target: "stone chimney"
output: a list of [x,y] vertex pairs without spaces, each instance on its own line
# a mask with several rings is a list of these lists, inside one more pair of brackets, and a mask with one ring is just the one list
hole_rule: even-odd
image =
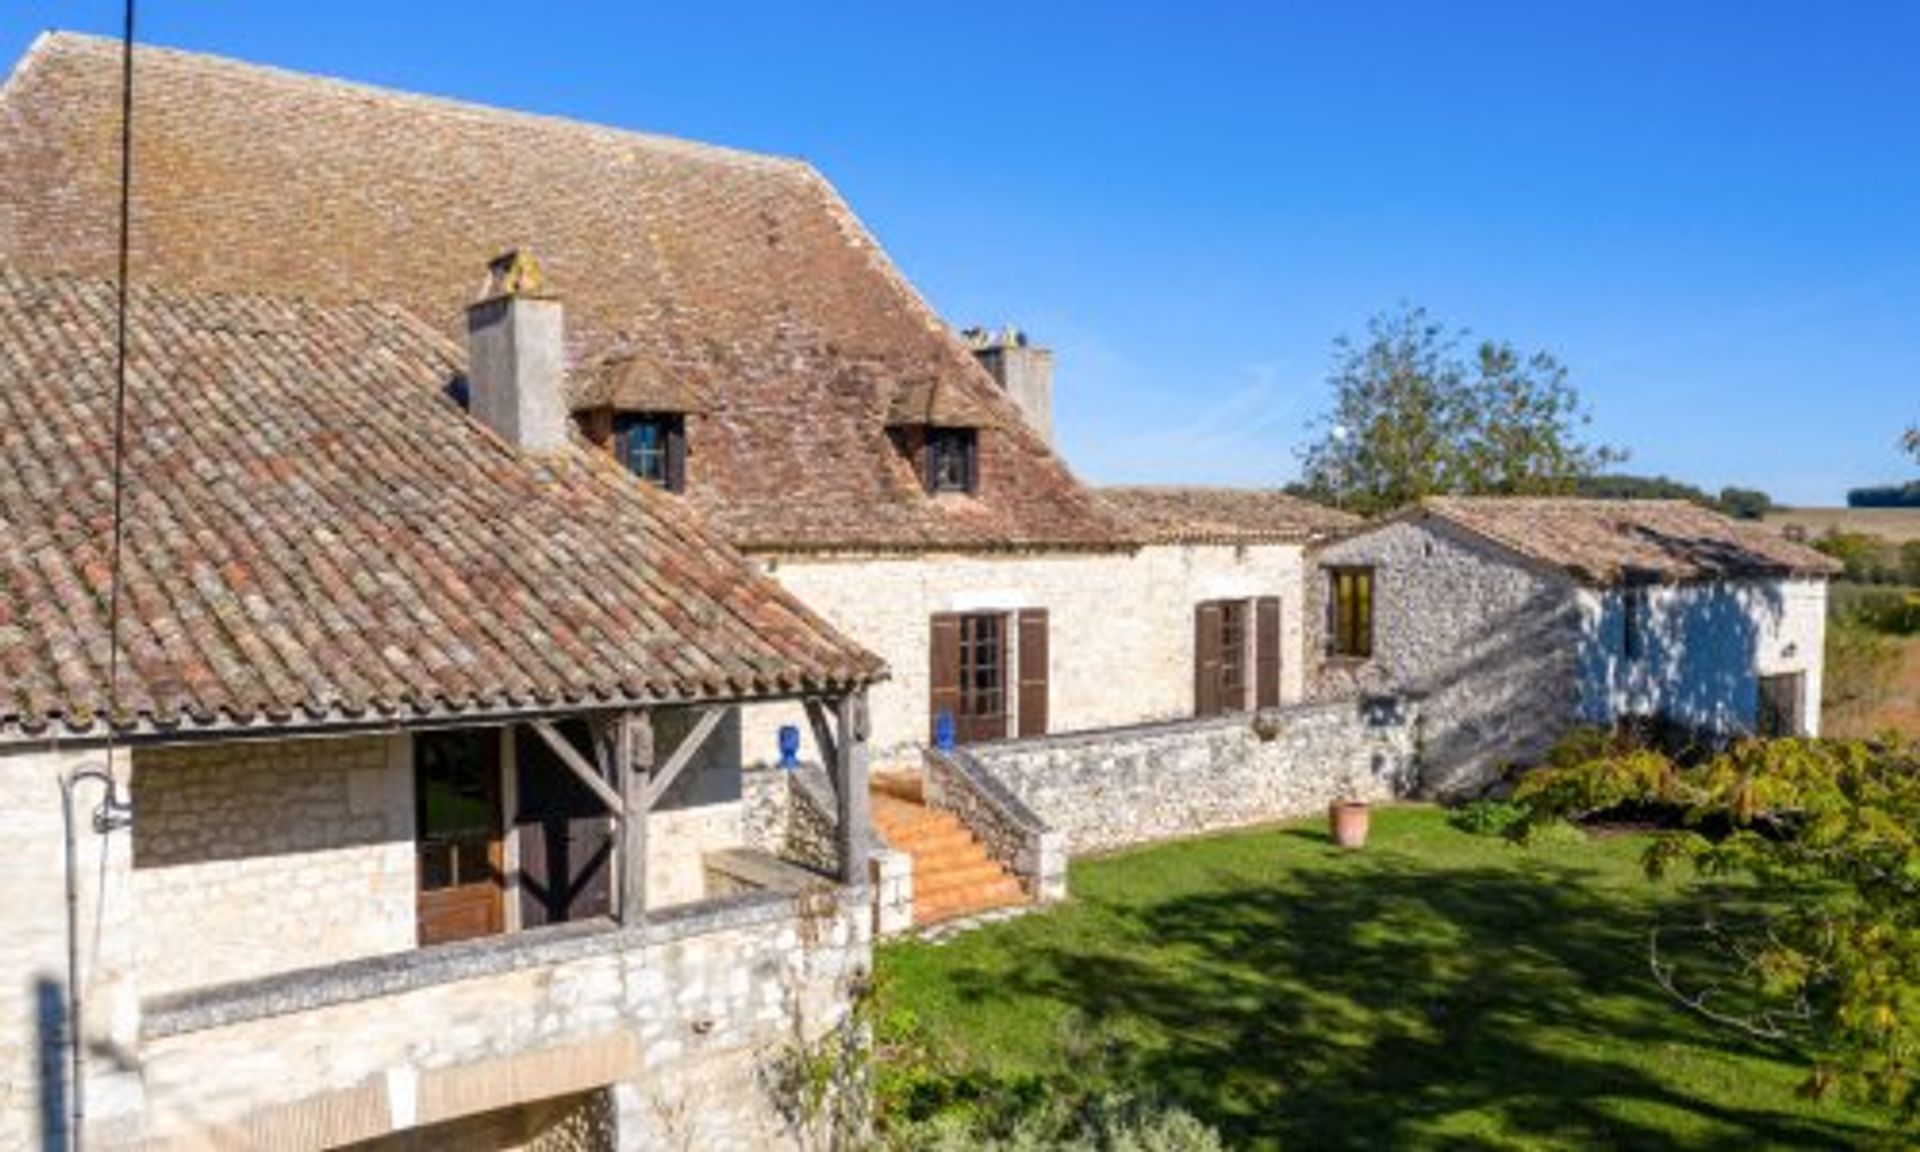
[[979,328],[968,329],[963,335],[980,363],[1018,405],[1027,423],[1050,447],[1053,443],[1052,388],[1052,354],[1050,350],[1030,345],[1025,333],[1010,327],[996,333]]
[[502,438],[527,452],[555,452],[568,444],[570,419],[565,391],[563,319],[561,303],[547,288],[537,262],[524,250],[511,250],[491,260],[483,293],[467,310],[469,411]]

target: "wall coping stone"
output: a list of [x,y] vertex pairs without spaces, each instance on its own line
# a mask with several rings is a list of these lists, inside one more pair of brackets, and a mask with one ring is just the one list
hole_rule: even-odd
[[[1349,692],[1340,695],[1269,708],[1204,717],[1187,717],[1063,733],[981,742],[957,750],[978,759],[991,759],[996,753],[1085,748],[1121,740],[1183,735],[1248,726],[1258,729],[1322,715],[1343,715],[1359,709],[1373,714],[1384,710],[1391,716],[1403,706],[1420,702],[1419,694],[1403,692],[1392,694]],[[989,772],[980,774],[998,786],[999,782]],[[1011,797],[1003,785],[999,791]],[[940,754],[934,748],[928,754]],[[1042,826],[1034,816],[1035,826]]]
[[[626,927],[605,918],[440,945],[158,996],[143,1004],[142,1038],[159,1039],[256,1020],[401,994],[429,987],[558,964],[611,953],[633,952],[701,935],[782,922],[800,914],[799,895],[790,892],[756,891],[649,912],[639,924]],[[840,910],[864,908],[872,897],[865,883],[830,887]]]

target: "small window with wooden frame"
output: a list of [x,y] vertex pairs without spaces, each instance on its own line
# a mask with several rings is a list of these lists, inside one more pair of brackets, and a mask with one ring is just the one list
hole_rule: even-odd
[[1209,601],[1195,606],[1195,713],[1200,716],[1220,715],[1278,706],[1280,669],[1280,603],[1277,597]]
[[1372,659],[1374,652],[1375,569],[1363,566],[1328,567],[1328,600],[1327,655],[1333,659],[1360,661]]
[[631,473],[650,484],[669,492],[684,492],[686,485],[687,426],[685,414],[673,412],[616,410],[602,407],[579,412],[575,421],[588,440],[609,452]]
[[925,485],[930,494],[972,494],[978,491],[979,471],[979,435],[977,429],[962,427],[928,427],[925,432]]

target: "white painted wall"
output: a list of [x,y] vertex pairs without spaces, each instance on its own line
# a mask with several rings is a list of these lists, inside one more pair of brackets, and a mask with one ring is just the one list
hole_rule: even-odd
[[[1298,545],[1158,545],[1127,553],[934,554],[876,558],[762,557],[769,573],[832,624],[888,661],[893,677],[870,692],[874,747],[886,756],[926,742],[929,732],[930,618],[937,613],[1045,608],[1049,614],[1049,728],[1057,733],[1191,716],[1193,708],[1194,606],[1202,601],[1277,596],[1282,600],[1281,701],[1298,701],[1303,693],[1302,550]],[[797,705],[748,707],[743,723],[743,749],[749,764],[777,759],[777,728],[784,723],[800,725],[807,758],[815,755],[804,719]]]
[[1602,724],[1626,715],[1664,715],[1719,732],[1750,731],[1756,715],[1759,676],[1799,672],[1805,677],[1804,713],[1810,734],[1819,734],[1828,585],[1820,580],[1750,580],[1646,588],[1645,654],[1635,662],[1624,659],[1623,591],[1582,589],[1579,598],[1584,633],[1580,658],[1583,718]]

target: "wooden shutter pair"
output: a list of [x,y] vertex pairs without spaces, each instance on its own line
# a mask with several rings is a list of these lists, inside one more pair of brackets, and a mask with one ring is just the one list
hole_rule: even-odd
[[[1049,667],[1048,616],[1046,609],[1028,609],[1003,616],[1003,626],[1016,630],[1009,645],[1003,632],[1002,677],[1006,674],[1005,650],[1017,646],[1018,684],[1001,684],[1002,693],[1017,701],[1018,736],[1044,735],[1048,728]],[[1003,717],[1000,731],[986,731],[962,715],[962,614],[936,614],[931,620],[929,741],[938,740],[939,717],[944,713],[955,718],[955,736],[959,743],[1007,737]]]
[[[1224,611],[1222,602],[1207,602],[1195,606],[1195,715],[1203,717],[1247,710],[1246,700],[1223,700],[1222,686],[1225,642]],[[1255,708],[1278,707],[1280,700],[1280,602],[1278,597],[1261,597],[1254,600],[1253,659]]]

